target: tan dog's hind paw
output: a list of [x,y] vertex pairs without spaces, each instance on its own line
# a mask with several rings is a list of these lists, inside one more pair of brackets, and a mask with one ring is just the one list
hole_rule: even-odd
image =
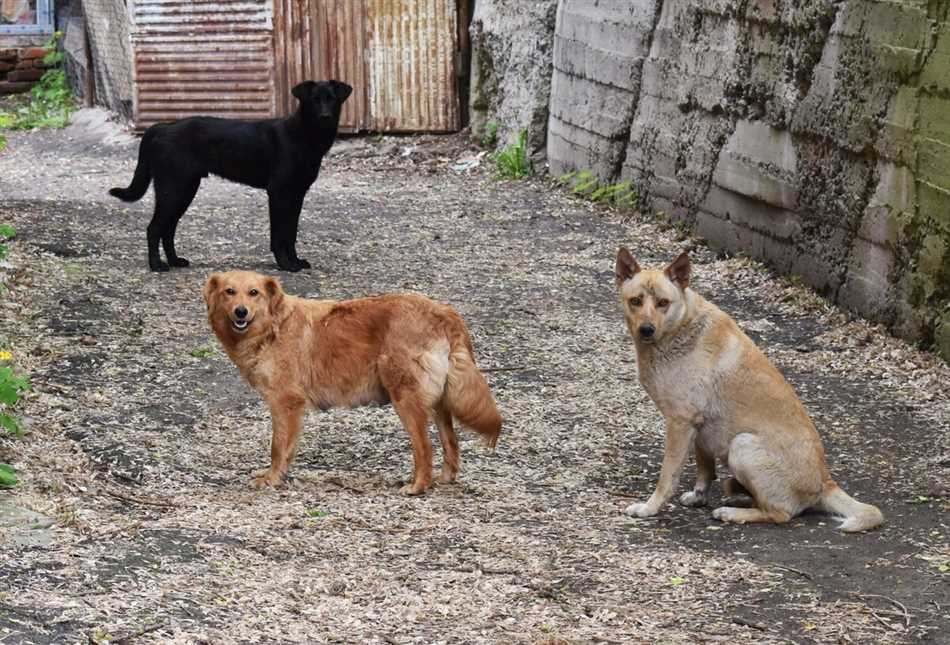
[[696,490],[687,492],[680,496],[679,500],[680,504],[689,507],[698,507],[705,506],[707,502],[707,498],[705,492],[695,491]]
[[652,507],[647,503],[632,503],[624,510],[624,514],[629,516],[643,518],[652,516],[657,514],[658,510]]
[[252,478],[249,483],[250,487],[256,489],[267,487],[277,488],[282,484],[283,478],[281,474],[275,472],[268,468],[254,472]]

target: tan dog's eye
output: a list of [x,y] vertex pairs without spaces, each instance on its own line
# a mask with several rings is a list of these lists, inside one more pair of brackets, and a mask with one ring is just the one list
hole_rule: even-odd
[[631,307],[639,307],[642,303],[642,299],[640,296],[636,296],[629,299],[629,303]]
[[236,294],[236,290],[234,288],[230,287],[228,287],[225,291],[226,294],[228,295],[232,295],[232,296]]
[[665,308],[669,306],[670,302],[670,300],[663,298],[662,298],[657,301],[657,306],[660,308]]
[[256,288],[252,288],[249,292],[249,295],[253,297],[253,296],[257,296],[259,293],[259,292]]

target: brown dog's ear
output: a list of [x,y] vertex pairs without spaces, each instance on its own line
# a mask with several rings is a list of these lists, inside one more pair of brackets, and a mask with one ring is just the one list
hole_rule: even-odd
[[267,277],[264,282],[264,286],[269,298],[269,305],[270,315],[278,322],[282,317],[285,301],[285,294],[278,280],[272,277]]
[[615,267],[615,274],[616,284],[618,288],[627,280],[631,278],[637,273],[641,271],[641,269],[629,250],[625,247],[620,247],[617,255]]
[[209,310],[212,308],[213,302],[212,298],[214,293],[216,292],[220,285],[220,273],[214,273],[207,279],[203,289],[203,293],[206,304]]
[[682,289],[686,289],[689,285],[691,269],[691,263],[688,252],[684,251],[663,271],[671,280],[679,285]]
[[339,104],[342,104],[351,94],[353,88],[346,83],[334,80],[329,81],[333,89],[336,97]]
[[292,95],[300,101],[304,101],[310,97],[312,90],[317,84],[311,80],[307,80],[298,84],[292,88]]

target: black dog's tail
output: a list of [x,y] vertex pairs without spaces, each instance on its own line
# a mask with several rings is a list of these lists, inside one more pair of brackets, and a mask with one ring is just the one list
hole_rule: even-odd
[[149,129],[144,134],[140,145],[137,165],[134,174],[131,184],[127,188],[114,187],[109,190],[109,194],[118,198],[126,202],[133,202],[139,200],[146,192],[151,182],[152,176],[148,161],[149,155],[146,149],[152,138],[153,130]]

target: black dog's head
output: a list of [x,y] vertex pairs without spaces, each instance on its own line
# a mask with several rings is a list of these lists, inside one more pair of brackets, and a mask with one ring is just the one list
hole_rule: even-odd
[[298,99],[304,113],[311,118],[321,121],[337,121],[340,116],[342,105],[352,92],[352,87],[345,83],[334,80],[327,81],[305,81],[295,86],[292,90],[293,96]]

